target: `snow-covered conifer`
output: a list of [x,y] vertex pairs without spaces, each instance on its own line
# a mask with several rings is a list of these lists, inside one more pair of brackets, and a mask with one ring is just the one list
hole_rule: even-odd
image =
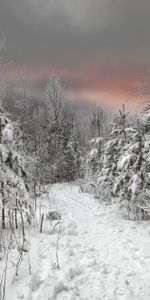
[[126,217],[134,219],[143,219],[147,217],[150,211],[150,112],[144,112],[140,119],[139,119],[135,128],[129,128],[127,133],[128,135],[128,141],[126,145],[122,148],[122,152],[118,161],[117,167],[119,174],[116,180],[114,188],[114,193],[119,195],[121,213]]
[[26,179],[27,175],[23,164],[22,157],[13,148],[14,144],[13,137],[13,126],[10,120],[6,116],[1,107],[0,120],[0,186],[1,184],[0,191],[1,209],[2,215],[1,213],[2,221],[2,228],[5,228],[8,215],[11,216],[12,223],[15,215],[15,222],[17,228],[17,213],[21,210],[25,210],[26,215],[29,220],[29,212],[31,207],[28,196],[27,190]]

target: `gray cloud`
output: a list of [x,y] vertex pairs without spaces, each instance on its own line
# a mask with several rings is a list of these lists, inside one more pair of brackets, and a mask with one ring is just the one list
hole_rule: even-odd
[[150,0],[52,0],[1,0],[0,5],[0,30],[1,34],[6,36],[7,42],[5,49],[5,56],[12,58],[16,62],[48,63],[52,65],[64,66],[79,65],[96,60],[106,60],[107,64],[114,64],[118,62],[124,64],[130,59],[130,65],[143,64],[148,62],[150,57],[150,37],[149,33],[150,23]]

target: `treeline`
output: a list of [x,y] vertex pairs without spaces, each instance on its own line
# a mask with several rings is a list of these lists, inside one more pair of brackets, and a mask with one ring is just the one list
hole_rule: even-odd
[[[139,116],[133,117],[126,113],[124,105],[117,115],[113,116],[100,107],[92,106],[79,106],[66,100],[60,80],[51,75],[46,85],[44,94],[39,97],[37,101],[29,95],[29,91],[26,87],[24,81],[20,81],[20,86],[9,88],[1,89],[0,97],[1,101],[0,110],[0,147],[1,169],[0,177],[1,187],[2,227],[5,228],[5,210],[9,213],[12,211],[12,219],[9,223],[14,222],[17,229],[17,216],[20,210],[25,211],[26,219],[31,223],[33,212],[32,207],[36,208],[36,197],[44,185],[65,181],[73,181],[79,178],[83,180],[82,189],[88,191],[94,192],[99,201],[116,201],[119,205],[120,212],[124,217],[145,219],[149,216],[150,162],[149,154],[150,126],[150,111],[149,107]],[[34,203],[31,204],[29,193],[33,195]]]
[[150,109],[148,105],[143,113],[137,117],[131,118],[129,116],[125,111],[125,106],[123,106],[122,110],[119,111],[118,117],[115,118],[112,125],[112,130],[106,140],[99,137],[91,140],[91,149],[86,158],[86,162],[85,175],[86,181],[82,187],[86,190],[92,190],[100,201],[110,202],[114,201],[118,204],[121,215],[126,218],[133,219],[145,219],[149,217],[150,213]]
[[[33,198],[35,202],[32,206],[36,209],[36,197],[44,185],[65,181],[73,181],[79,178],[84,178],[85,164],[85,160],[89,147],[89,140],[99,135],[106,136],[110,128],[106,125],[110,116],[104,110],[99,107],[90,107],[77,105],[66,100],[60,80],[53,76],[51,76],[46,84],[45,91],[40,99],[32,98],[23,80],[15,87],[4,86],[0,91],[1,99],[0,127],[1,137],[0,143],[1,171],[0,175],[1,181],[1,197],[3,221],[2,227],[5,228],[5,211],[10,214],[10,205],[12,208],[12,217],[15,223],[15,227],[17,227],[17,216],[19,209],[20,201],[24,202],[21,205],[24,211],[24,206],[28,209],[28,201],[26,198],[28,192],[33,194]],[[20,197],[20,190],[24,189],[24,193]],[[7,198],[5,195],[7,191]]]

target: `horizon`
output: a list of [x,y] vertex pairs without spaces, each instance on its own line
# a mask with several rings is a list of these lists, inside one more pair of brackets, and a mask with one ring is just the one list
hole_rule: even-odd
[[117,109],[125,102],[129,110],[134,111],[139,109],[138,99],[135,95],[137,82],[142,82],[145,75],[149,68],[150,48],[150,40],[148,36],[148,30],[150,23],[150,2],[146,0],[142,2],[139,0],[122,1],[116,0],[89,1],[82,0],[82,7],[80,1],[65,1],[61,0],[57,1],[37,1],[33,0],[20,3],[20,0],[2,0],[0,12],[0,35],[6,39],[2,54],[4,62],[8,62],[8,67],[2,68],[0,76],[7,81],[16,81],[21,74],[25,75],[28,83],[33,90],[42,90],[50,74],[56,74],[62,81],[66,94],[67,99],[92,103],[104,106],[111,110]]

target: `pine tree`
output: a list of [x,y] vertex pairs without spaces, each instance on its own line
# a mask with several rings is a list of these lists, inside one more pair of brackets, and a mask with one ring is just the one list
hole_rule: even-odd
[[0,194],[2,218],[2,228],[4,229],[6,226],[6,217],[10,217],[9,223],[13,221],[15,217],[15,226],[18,227],[17,216],[18,212],[21,213],[24,211],[27,218],[30,223],[31,202],[30,204],[28,195],[27,190],[28,189],[26,184],[27,174],[24,168],[22,159],[20,155],[13,148],[14,145],[13,126],[10,120],[6,116],[1,107],[0,120],[0,186],[1,184]]
[[145,219],[148,215],[150,211],[150,158],[149,160],[150,154],[150,112],[148,111],[143,113],[142,117],[137,121],[137,125],[132,128],[128,129],[128,141],[126,145],[122,148],[122,152],[119,159],[118,164],[118,170],[119,174],[114,187],[114,193],[119,194],[120,206],[120,210],[123,216],[132,219]]
[[114,196],[113,189],[114,183],[116,178],[118,174],[117,164],[120,153],[123,146],[126,142],[126,120],[127,114],[125,111],[125,107],[124,104],[122,110],[119,110],[120,116],[116,118],[115,122],[113,125],[113,129],[109,136],[109,140],[104,144],[103,152],[101,158],[101,170],[98,170],[97,175],[97,181],[96,192],[97,196],[100,200],[111,201],[112,197]]

